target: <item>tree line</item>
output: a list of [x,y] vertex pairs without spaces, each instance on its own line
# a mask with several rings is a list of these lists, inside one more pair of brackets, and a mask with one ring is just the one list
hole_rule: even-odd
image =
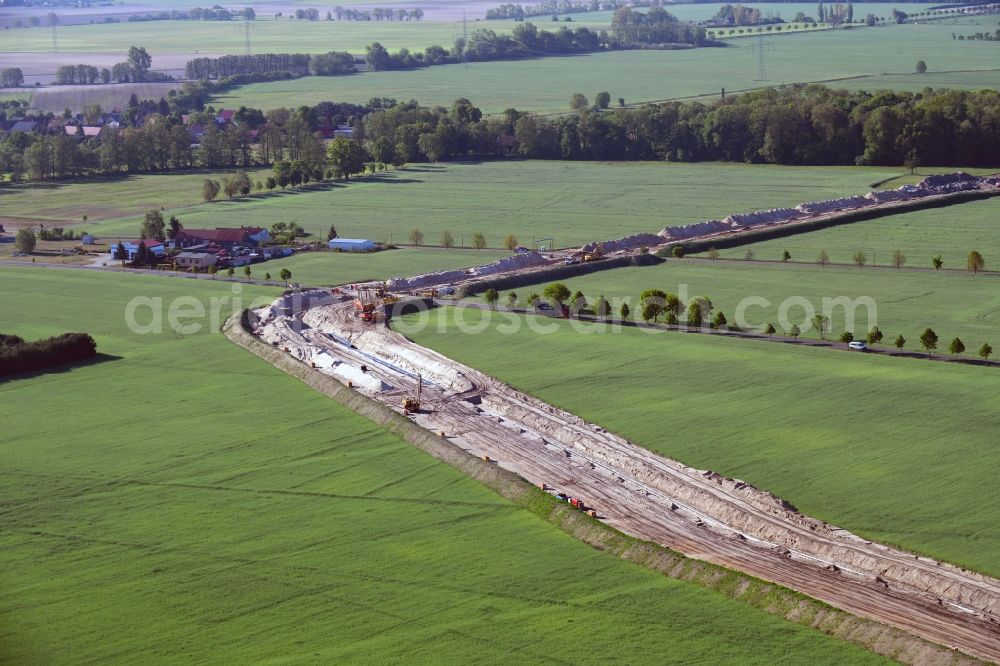
[[34,372],[64,364],[78,362],[96,355],[96,343],[90,335],[83,333],[66,333],[61,335],[28,343],[18,336],[0,334],[0,376],[9,376],[29,372]]
[[542,2],[525,6],[519,3],[506,3],[487,10],[485,16],[486,20],[505,19],[522,20],[529,17],[614,10],[624,6],[640,7],[661,6],[660,0],[588,0],[584,1],[566,0],[546,0]]

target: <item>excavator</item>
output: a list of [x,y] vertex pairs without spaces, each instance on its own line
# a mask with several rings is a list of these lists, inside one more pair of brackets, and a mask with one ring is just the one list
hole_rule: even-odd
[[355,315],[363,322],[367,324],[375,324],[377,316],[378,299],[372,295],[371,289],[363,288],[359,288],[357,297],[354,302]]
[[402,404],[404,415],[407,414],[419,412],[421,409],[422,377],[419,373],[417,376],[417,386],[416,397],[408,396],[403,399]]

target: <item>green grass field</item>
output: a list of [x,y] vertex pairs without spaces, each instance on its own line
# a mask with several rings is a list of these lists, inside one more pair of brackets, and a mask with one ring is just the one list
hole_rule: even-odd
[[[789,500],[802,511],[867,536],[946,559],[996,576],[1000,571],[1000,546],[994,526],[1000,515],[1000,498],[990,491],[998,461],[994,415],[1000,407],[1000,374],[995,370],[710,336],[624,329],[615,334],[591,324],[576,331],[570,322],[551,320],[552,333],[546,335],[526,330],[503,336],[493,323],[478,334],[462,333],[452,320],[457,310],[469,325],[478,325],[482,310],[447,308],[434,311],[423,331],[407,333],[415,340],[606,427],[642,445],[693,466],[741,478]],[[442,317],[448,333],[439,332]]]
[[[997,276],[975,276],[965,273],[842,267],[790,263],[786,265],[739,261],[670,260],[655,267],[614,269],[563,281],[574,292],[581,290],[591,304],[602,294],[610,301],[616,314],[621,309],[617,299],[625,299],[638,320],[640,292],[654,287],[689,298],[708,295],[717,311],[723,311],[730,323],[738,324],[737,309],[742,300],[746,303],[744,318],[748,327],[774,325],[779,332],[785,329],[779,321],[782,303],[791,298],[805,298],[817,314],[823,312],[824,299],[847,298],[857,303],[848,314],[844,306],[832,307],[830,337],[836,338],[848,327],[849,317],[854,319],[853,334],[860,339],[875,324],[884,332],[883,345],[891,347],[896,336],[902,334],[911,350],[919,350],[919,336],[924,329],[931,326],[941,338],[939,351],[947,353],[947,345],[956,335],[964,341],[971,357],[984,341],[1000,350],[1000,293]],[[787,311],[787,320],[805,330],[810,327],[804,306],[795,305]],[[542,294],[544,283],[516,289],[522,298],[531,292]],[[872,313],[860,303],[868,297],[875,305]],[[766,298],[770,305],[752,303],[748,298]],[[808,330],[802,337],[819,338],[817,330]]]
[[925,210],[840,226],[720,251],[722,257],[743,258],[749,248],[758,259],[778,260],[787,249],[795,260],[816,261],[821,251],[825,250],[833,262],[851,263],[855,251],[862,249],[869,264],[891,265],[894,250],[902,250],[910,266],[930,267],[932,256],[941,255],[946,267],[965,268],[969,250],[979,250],[987,260],[987,269],[1000,270],[1000,227],[997,220],[1000,215],[1000,199],[993,198],[944,208]]
[[[0,397],[12,415],[4,431],[0,529],[0,614],[5,618],[0,661],[15,663],[190,663],[194,662],[443,663],[476,658],[476,662],[671,663],[875,663],[874,655],[683,582],[674,581],[592,550],[233,345],[218,333],[133,335],[123,326],[126,303],[136,294],[165,299],[232,297],[228,285],[137,276],[0,268],[0,315],[5,331],[32,337],[77,330],[90,331],[109,360],[60,372],[0,383]],[[247,287],[241,298],[274,292]]]
[[298,254],[288,258],[270,261],[254,268],[255,277],[269,271],[276,280],[282,268],[292,271],[293,281],[306,285],[327,286],[372,280],[385,280],[393,277],[410,276],[433,271],[460,268],[487,263],[509,255],[506,251],[423,248],[403,248],[395,250],[362,254],[331,252],[319,252]]
[[[72,222],[84,213],[103,222],[86,226],[101,237],[135,236],[144,209],[162,205],[189,227],[264,225],[294,221],[322,238],[333,223],[342,237],[363,237],[406,244],[411,229],[420,228],[427,244],[436,244],[444,230],[452,232],[458,245],[470,245],[472,233],[483,232],[491,247],[502,247],[504,237],[512,232],[525,245],[534,238],[555,237],[543,243],[552,247],[570,246],[642,232],[657,232],[666,225],[685,224],[740,212],[867,192],[871,184],[899,174],[892,168],[821,167],[810,168],[711,163],[696,164],[508,161],[471,164],[425,164],[373,177],[233,201],[201,202],[201,174],[145,176],[135,183],[109,184],[106,192],[90,184],[0,189],[0,201],[6,202],[3,215],[30,220],[42,213],[49,224],[57,214]],[[105,218],[116,214],[118,192],[135,212],[126,217]]]
[[[994,31],[997,22],[984,19],[979,23],[908,25],[820,32],[772,37],[774,49],[767,52],[767,83],[758,82],[757,59],[739,39],[729,48],[709,48],[675,51],[622,51],[580,56],[435,67],[414,71],[378,72],[346,77],[321,77],[250,85],[216,97],[213,103],[233,108],[242,105],[270,108],[289,105],[289,98],[308,105],[327,100],[363,103],[373,97],[390,96],[402,99],[415,99],[424,104],[449,104],[456,98],[467,97],[487,112],[499,112],[510,107],[539,112],[568,112],[570,96],[579,91],[591,98],[599,91],[608,90],[613,100],[622,97],[629,103],[719,94],[724,87],[729,93],[769,85],[830,80],[829,85],[868,89],[889,88],[919,91],[928,86],[997,88],[1000,84],[993,43],[952,40],[951,32]],[[911,75],[918,59],[925,60],[930,70],[926,77]],[[840,83],[836,78],[871,76]],[[956,70],[989,70],[944,74]]]
[[[230,174],[222,172],[198,171],[199,172],[128,176],[59,182],[55,181],[26,183],[0,188],[0,224],[19,223],[54,225],[80,223],[83,215],[88,215],[88,224],[83,226],[99,234],[103,231],[98,223],[105,220],[127,216],[138,216],[139,220],[147,209],[163,207],[173,209],[201,202],[201,187],[204,179],[211,178],[221,182]],[[256,180],[271,174],[271,169],[248,171]],[[138,233],[138,226],[129,225],[130,233]],[[126,227],[121,227],[119,233],[126,232]]]

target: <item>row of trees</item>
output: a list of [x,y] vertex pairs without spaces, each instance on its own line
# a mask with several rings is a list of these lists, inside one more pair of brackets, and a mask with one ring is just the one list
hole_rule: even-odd
[[445,108],[419,109],[405,104],[367,116],[368,137],[389,136],[393,144],[402,141],[416,148],[421,134],[434,134],[440,147],[430,159],[446,159],[457,156],[497,154],[497,136],[513,134],[514,153],[527,158],[566,159],[701,161],[711,160],[802,165],[922,165],[995,166],[1000,152],[1000,94],[996,91],[927,91],[923,93],[852,92],[811,85],[754,91],[711,104],[696,102],[672,102],[598,113],[585,109],[576,115],[548,118],[508,110],[503,116],[463,123]]
[[507,3],[487,10],[485,17],[487,20],[500,19],[511,19],[519,21],[529,17],[615,10],[624,6],[639,7],[662,6],[660,0],[545,0],[536,4],[524,6],[519,3]]
[[[296,54],[280,53],[279,54],[227,55],[213,58],[205,57],[192,59],[185,64],[185,75],[191,79],[213,79],[238,75],[283,72],[299,75],[306,75],[310,73],[310,61],[313,57],[326,59],[337,54],[332,53],[321,56],[311,56],[307,54]],[[353,68],[353,56],[346,54],[349,58]]]
[[29,372],[35,372],[59,365],[78,362],[96,356],[96,344],[92,337],[84,333],[66,333],[58,336],[32,342],[27,342],[18,336],[0,334],[0,376],[8,376]]
[[[979,251],[973,250],[968,253],[966,264],[967,270],[975,274],[985,270],[985,259]],[[897,249],[890,252],[890,263],[898,270],[908,263],[908,256],[901,250]],[[864,250],[858,249],[852,253],[852,263],[859,268],[864,268],[868,263],[868,256]],[[824,248],[819,254],[816,262],[824,267],[831,263],[829,255]],[[931,258],[931,266],[936,270],[940,270],[944,265],[942,255],[936,255]],[[706,253],[707,257],[713,261],[721,257],[716,247],[710,247]],[[752,249],[747,248],[742,259],[749,261],[753,260],[755,256]],[[782,256],[782,262],[788,262],[793,258],[789,251],[784,250]],[[680,249],[681,253],[675,253],[675,256],[683,256],[683,248],[679,246],[674,249]]]
[[22,70],[19,68],[13,67],[0,70],[0,87],[7,88],[13,88],[20,87],[24,82],[24,76]]

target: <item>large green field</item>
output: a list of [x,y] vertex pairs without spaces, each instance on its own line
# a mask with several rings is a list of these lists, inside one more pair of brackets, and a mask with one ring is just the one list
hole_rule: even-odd
[[[567,112],[571,96],[579,91],[592,98],[598,91],[609,90],[612,99],[623,98],[630,103],[718,94],[723,87],[730,92],[771,85],[826,81],[838,86],[837,78],[871,76],[843,83],[846,87],[876,89],[884,87],[918,91],[927,86],[1000,88],[1000,71],[997,67],[994,42],[953,40],[952,34],[996,29],[995,20],[979,23],[908,25],[819,32],[771,38],[775,49],[767,51],[767,82],[758,82],[757,60],[738,39],[730,47],[667,51],[622,51],[567,57],[443,66],[413,71],[377,72],[345,77],[319,77],[250,85],[214,98],[216,105],[274,107],[323,101],[364,102],[373,97],[391,96],[401,99],[416,99],[424,104],[449,104],[456,98],[467,97],[487,112],[499,112],[509,107],[540,112]],[[924,59],[930,70],[926,78],[910,74],[917,60]],[[976,72],[943,73],[958,70],[981,70]],[[907,76],[886,77],[889,72]]]
[[987,260],[987,269],[1000,270],[1000,197],[942,208],[926,210],[845,225],[720,251],[720,256],[742,258],[749,248],[758,259],[778,260],[786,249],[795,260],[815,262],[824,249],[833,262],[851,263],[855,251],[862,250],[869,264],[891,265],[894,250],[903,251],[909,266],[931,267],[931,258],[939,254],[947,267],[964,269],[969,250],[979,250]]
[[[1000,350],[1000,278],[992,275],[976,276],[965,272],[900,270],[885,268],[821,267],[815,264],[771,264],[741,261],[671,260],[654,267],[627,268],[604,271],[564,281],[573,292],[582,291],[590,303],[603,294],[618,313],[623,298],[638,315],[640,292],[655,288],[681,295],[682,301],[699,296],[709,296],[717,312],[722,311],[730,322],[737,324],[737,309],[742,301],[747,328],[773,324],[779,332],[787,328],[779,322],[783,303],[787,303],[787,321],[802,328],[804,337],[818,338],[818,331],[811,329],[806,306],[793,304],[792,299],[805,299],[816,314],[824,312],[824,299],[830,299],[830,337],[839,337],[853,319],[853,335],[860,340],[874,324],[884,332],[883,345],[890,346],[897,335],[903,334],[910,350],[920,350],[919,337],[924,328],[931,327],[941,336],[940,350],[946,353],[948,341],[960,336],[972,356],[984,341]],[[544,283],[515,290],[523,297],[532,292],[543,293]],[[835,299],[845,298],[853,302],[850,307],[832,305]],[[765,298],[770,304],[749,300]],[[870,298],[871,310],[863,303]]]
[[477,335],[460,331],[451,317],[460,316],[476,327],[484,311],[460,308],[434,310],[426,327],[407,327],[413,339],[619,433],[648,448],[695,466],[744,479],[787,499],[804,512],[878,540],[942,558],[995,575],[1000,574],[1000,546],[994,526],[1000,517],[1000,496],[990,491],[1000,459],[996,446],[996,414],[1000,408],[1000,374],[997,370],[709,336],[623,329],[614,334],[607,327],[555,320],[544,323],[555,330],[545,335],[521,327],[520,332],[503,334],[495,329],[503,314]]
[[[4,617],[0,661],[12,663],[186,663],[199,662],[428,663],[457,662],[475,654],[477,663],[564,661],[582,663],[874,663],[876,658],[853,647],[683,582],[675,581],[595,551],[239,349],[217,333],[136,335],[125,328],[124,311],[131,297],[212,299],[232,296],[228,285],[137,276],[0,268],[0,315],[5,331],[32,337],[77,330],[90,331],[110,359],[71,370],[0,382],[0,397],[12,416],[5,425],[0,499],[0,614]],[[269,292],[246,287],[243,299]]]
[[873,183],[899,174],[893,168],[819,167],[808,168],[714,163],[689,164],[514,161],[414,165],[399,171],[366,178],[233,201],[201,202],[201,174],[146,176],[134,183],[125,182],[104,194],[99,185],[51,185],[43,187],[17,187],[0,190],[0,200],[10,201],[7,215],[29,219],[44,210],[47,221],[58,214],[71,221],[86,213],[95,221],[107,207],[116,206],[113,192],[120,192],[136,213],[86,226],[102,237],[135,236],[142,216],[138,211],[161,205],[191,228],[271,224],[292,221],[323,237],[333,223],[341,236],[407,243],[412,228],[422,230],[427,244],[437,244],[443,231],[451,231],[458,245],[469,245],[472,233],[483,232],[490,247],[501,247],[506,235],[512,233],[525,245],[534,238],[555,237],[542,243],[556,248],[643,232],[655,233],[667,225],[685,224],[742,212],[866,192]]
[[335,252],[316,252],[299,254],[288,258],[270,261],[253,269],[256,276],[268,271],[276,279],[282,269],[286,268],[292,272],[292,280],[304,285],[327,286],[416,275],[432,271],[461,268],[487,263],[509,255],[506,251],[487,250],[481,251],[457,249],[425,248],[403,248],[394,250],[362,254]]

